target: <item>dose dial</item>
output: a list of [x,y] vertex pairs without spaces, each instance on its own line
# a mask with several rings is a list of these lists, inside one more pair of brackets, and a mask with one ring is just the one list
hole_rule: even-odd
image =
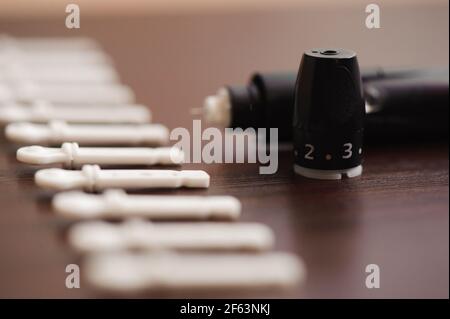
[[314,49],[304,53],[297,78],[294,112],[294,127],[293,131],[294,139],[295,172],[306,177],[322,179],[340,179],[344,176],[349,177],[354,177],[362,174],[363,138],[365,107],[358,61],[354,52],[342,49]]

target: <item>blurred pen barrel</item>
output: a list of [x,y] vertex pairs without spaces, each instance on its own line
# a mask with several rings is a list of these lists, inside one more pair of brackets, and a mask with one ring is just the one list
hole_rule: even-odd
[[[304,53],[299,70],[295,91],[295,98],[293,128],[294,141],[295,171],[303,176],[334,179],[335,173],[352,177],[346,173],[351,170],[360,167],[362,162],[365,107],[360,72],[356,54],[352,51],[341,49],[314,49]],[[302,174],[306,171],[313,174]]]
[[293,112],[294,92],[296,77],[296,73],[291,73],[276,72],[272,73],[257,73],[253,75],[248,85],[244,86],[236,85],[227,87],[232,107],[231,127],[239,127],[245,129],[250,127],[255,128],[265,128],[268,130],[272,128],[278,128],[278,139],[281,141],[288,141],[292,139],[292,128],[290,124]]
[[415,143],[421,141],[439,141],[448,140],[449,124],[449,107],[448,102],[449,79],[448,69],[439,73],[435,72],[429,76],[424,75],[412,78],[392,79],[374,81],[365,85],[365,94],[367,109],[370,113],[367,117],[365,125],[365,140],[371,143],[382,142],[391,142]]

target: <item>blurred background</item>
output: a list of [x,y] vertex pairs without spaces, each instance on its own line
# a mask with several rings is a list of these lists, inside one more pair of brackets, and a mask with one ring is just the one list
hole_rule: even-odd
[[[126,1],[114,0],[88,0],[66,1],[42,0],[38,1],[20,0],[3,0],[0,15],[4,16],[21,18],[58,16],[62,7],[69,3],[75,3],[83,7],[83,13],[90,16],[115,15],[141,15],[159,13],[181,13],[229,11],[255,10],[292,9],[308,7],[323,7],[336,8],[344,6],[356,6],[370,3],[370,2],[358,0],[343,0],[338,2],[330,0],[232,0],[225,1],[211,0],[172,0],[168,1],[164,0],[130,0]],[[403,7],[413,5],[425,5],[425,1],[415,0],[384,1],[373,2],[380,5]],[[426,1],[426,6],[447,3],[447,1],[437,0]]]
[[[141,0],[116,1],[100,0],[57,1],[3,0],[0,4],[0,31],[16,35],[55,35],[70,36],[87,35],[98,39],[113,56],[125,82],[135,88],[142,87],[145,80],[145,90],[137,90],[138,99],[147,103],[167,107],[180,102],[176,95],[182,95],[186,113],[192,107],[199,107],[205,95],[215,92],[217,88],[225,84],[246,82],[252,71],[297,70],[303,50],[314,47],[343,47],[357,51],[362,67],[380,66],[389,67],[448,66],[449,55],[448,0],[376,1],[381,9],[381,28],[368,30],[365,25],[365,8],[372,1],[350,0],[337,1],[289,0],[238,0],[218,1],[196,0],[149,1]],[[66,5],[73,2],[79,5],[81,12],[81,29],[65,29]],[[168,114],[163,119],[170,125],[180,125]],[[196,79],[187,88],[186,83],[191,82],[193,73]],[[137,59],[137,63],[126,63],[130,59]]]

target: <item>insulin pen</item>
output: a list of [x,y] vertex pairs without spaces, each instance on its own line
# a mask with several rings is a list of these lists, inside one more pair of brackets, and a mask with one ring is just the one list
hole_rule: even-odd
[[[448,103],[449,69],[387,70],[379,68],[362,72],[361,76],[366,103],[365,134],[366,140],[373,142],[420,140],[448,139],[448,120],[449,110]],[[202,111],[205,120],[210,124],[228,127],[253,128],[278,128],[278,136],[280,141],[292,141],[293,108],[295,99],[295,87],[297,80],[297,72],[287,72],[285,73],[258,73],[253,75],[248,85],[231,85],[219,89],[216,95],[209,96],[205,99]]]

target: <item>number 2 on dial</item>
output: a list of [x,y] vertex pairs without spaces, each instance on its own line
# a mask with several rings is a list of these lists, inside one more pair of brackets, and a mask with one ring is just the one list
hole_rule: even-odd
[[313,155],[312,155],[315,149],[313,145],[309,144],[305,144],[306,149],[307,147],[307,152],[304,157],[306,159],[310,160],[314,160],[314,159]]

